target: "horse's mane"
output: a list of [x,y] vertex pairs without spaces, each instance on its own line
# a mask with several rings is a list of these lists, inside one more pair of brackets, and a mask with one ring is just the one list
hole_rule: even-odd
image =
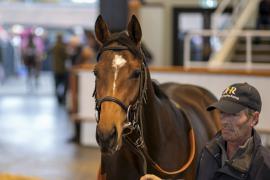
[[170,99],[168,97],[164,92],[159,86],[159,84],[157,80],[152,80],[152,83],[154,91],[157,97],[161,99]]
[[143,53],[140,48],[137,47],[135,43],[131,40],[126,31],[121,31],[123,32],[117,33],[112,34],[110,38],[103,44],[103,47],[105,47],[115,42],[116,42],[124,46],[128,47],[128,48],[131,52],[136,58],[143,59],[144,57],[142,53]]

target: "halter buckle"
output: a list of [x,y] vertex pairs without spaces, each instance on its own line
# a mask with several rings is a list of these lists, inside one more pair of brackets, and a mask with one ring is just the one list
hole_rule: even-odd
[[128,122],[124,124],[123,129],[123,136],[126,136],[132,133],[135,128],[134,127],[131,122]]
[[136,141],[135,143],[134,143],[137,148],[143,148],[144,146],[144,142],[142,137],[140,136]]

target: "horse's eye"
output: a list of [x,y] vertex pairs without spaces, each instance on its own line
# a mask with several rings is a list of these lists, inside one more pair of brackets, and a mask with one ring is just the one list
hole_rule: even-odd
[[141,70],[137,70],[139,69],[135,70],[134,70],[130,77],[131,78],[138,78],[140,76],[141,72]]
[[95,68],[93,71],[93,72],[96,77],[98,77],[98,72]]

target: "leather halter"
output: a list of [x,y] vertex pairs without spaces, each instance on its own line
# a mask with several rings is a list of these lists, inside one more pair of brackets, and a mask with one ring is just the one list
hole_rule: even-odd
[[96,109],[99,110],[100,110],[101,106],[102,103],[106,101],[114,102],[114,103],[118,104],[121,108],[125,110],[126,113],[128,111],[128,107],[121,101],[118,99],[114,97],[108,96],[106,96],[106,97],[98,99],[96,99]]
[[[123,135],[125,136],[132,133],[136,129],[141,135],[142,131],[141,133],[142,122],[137,121],[143,119],[138,117],[141,115],[141,111],[142,103],[147,101],[145,100],[146,94],[145,96],[147,86],[146,85],[147,76],[146,71],[146,65],[144,61],[143,62],[141,66],[141,70],[142,72],[140,78],[140,82],[139,95],[137,99],[134,103],[129,105],[125,105],[122,101],[114,97],[110,96],[108,96],[100,98],[96,98],[96,87],[93,94],[96,100],[96,109],[97,113],[96,117],[97,123],[99,120],[99,115],[101,108],[101,104],[104,102],[112,102],[120,106],[126,113],[126,121],[123,126]],[[128,50],[130,49],[126,46],[118,45],[119,46],[107,47],[102,47],[99,51],[97,55],[97,61],[99,61],[100,55],[105,51],[119,51]],[[139,53],[143,54],[140,48]],[[135,141],[139,142],[139,139]]]
[[[155,169],[161,173],[171,176],[175,176],[183,172],[190,166],[194,159],[195,155],[195,136],[192,127],[189,132],[189,137],[191,153],[190,154],[188,160],[182,167],[177,170],[173,171],[167,171],[160,167],[150,156],[148,152],[144,141],[142,117],[142,108],[143,102],[147,103],[146,102],[147,77],[145,58],[144,54],[142,52],[143,60],[141,68],[142,73],[140,77],[140,81],[139,96],[134,104],[126,105],[120,100],[114,97],[108,96],[101,98],[96,98],[96,88],[93,94],[96,100],[96,110],[99,114],[101,109],[101,104],[104,102],[111,102],[115,103],[121,107],[126,113],[127,121],[124,125],[123,129],[129,129],[130,131],[122,136],[126,137],[124,139],[131,148],[131,150],[142,158],[144,165],[143,169],[145,174],[147,173],[147,165],[146,158],[150,162]],[[101,48],[97,56],[97,62],[99,59],[101,53],[108,50],[115,51],[129,50],[129,48],[125,46],[116,46],[112,47],[105,47]],[[137,130],[139,136],[134,142],[128,135]],[[174,103],[179,109],[183,109],[179,105]],[[182,111],[185,117],[187,118],[186,112]],[[97,118],[97,124],[99,120],[99,116]]]

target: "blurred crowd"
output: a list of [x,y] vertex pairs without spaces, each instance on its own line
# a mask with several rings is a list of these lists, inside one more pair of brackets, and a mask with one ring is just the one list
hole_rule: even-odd
[[[0,26],[0,85],[8,82],[9,78],[22,78],[23,82],[25,81],[26,88],[28,93],[38,92],[42,85],[40,75],[42,70],[53,74],[54,82],[54,91],[57,103],[69,111],[71,110],[71,96],[69,93],[71,69],[74,67],[81,67],[88,66],[95,63],[96,59],[96,53],[98,50],[99,46],[92,31],[80,29],[79,30],[69,29],[58,29],[50,31],[41,28],[31,27],[22,29],[21,27],[14,27],[9,30],[5,29]],[[74,125],[74,136],[69,139],[70,142],[78,142],[80,129],[80,125],[76,122]]]
[[68,88],[69,72],[73,66],[82,66],[94,63],[97,50],[98,50],[98,44],[95,39],[94,34],[89,30],[85,30],[81,29],[79,34],[69,30],[55,31],[48,33],[45,29],[29,27],[29,28],[22,29],[18,27],[13,27],[9,32],[0,27],[0,82],[4,83],[9,76],[25,76],[27,85],[29,89],[33,90],[39,86],[39,78],[41,70],[52,71],[55,83],[55,93],[59,104],[66,104],[66,95]]
[[52,68],[54,73],[55,85],[55,92],[57,99],[60,104],[65,104],[65,99],[68,86],[68,73],[70,68],[76,66],[83,66],[87,64],[91,64],[95,62],[96,53],[98,49],[98,45],[92,32],[90,31],[85,31],[85,43],[80,43],[80,39],[76,36],[72,36],[67,43],[65,43],[62,34],[57,34],[55,45],[49,50],[52,55]]
[[68,90],[69,82],[69,72],[73,66],[83,66],[87,64],[91,64],[95,62],[95,55],[98,49],[98,44],[95,39],[94,34],[88,30],[84,30],[83,36],[73,35],[66,37],[64,33],[55,33],[53,43],[46,43],[46,38],[38,36],[31,29],[21,34],[21,50],[20,48],[21,55],[21,59],[22,63],[26,69],[27,78],[27,82],[30,88],[34,88],[38,86],[38,80],[40,72],[43,68],[43,71],[46,65],[48,69],[52,70],[55,84],[55,93],[57,100],[59,104],[66,104],[66,95]]
[[259,3],[258,12],[257,29],[266,30],[270,29],[270,0],[261,0]]

